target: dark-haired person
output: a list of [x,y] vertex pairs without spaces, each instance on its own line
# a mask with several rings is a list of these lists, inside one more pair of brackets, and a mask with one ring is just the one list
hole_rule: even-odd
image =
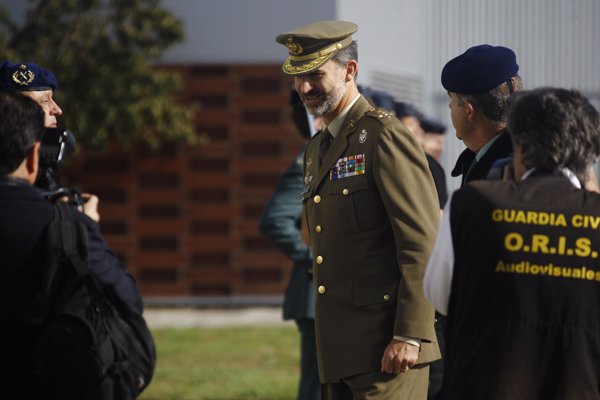
[[[135,280],[127,271],[107,245],[100,231],[98,206],[99,200],[97,196],[90,194],[81,194],[86,201],[76,215],[79,221],[85,225],[89,238],[89,246],[90,268],[102,282],[114,288],[118,295],[136,309],[141,312],[143,308],[142,298]],[[31,98],[42,108],[44,115],[44,128],[56,128],[58,124],[57,117],[62,115],[62,110],[55,101],[53,96],[58,86],[57,79],[52,72],[33,63],[13,63],[9,61],[1,61],[0,66],[0,92],[15,93]],[[11,198],[17,195],[9,194],[18,189],[14,185],[10,185],[10,189],[0,187],[0,200],[5,193]],[[15,204],[17,213],[27,211],[21,205]],[[36,188],[28,188],[27,192],[34,192]],[[38,195],[41,199],[41,192],[38,191]],[[0,243],[0,253],[3,247]],[[51,218],[52,213],[46,217]],[[36,141],[41,139],[37,136]],[[6,209],[11,210],[11,206]]]
[[521,79],[517,73],[519,69],[514,51],[506,47],[483,44],[469,48],[462,54],[449,61],[444,67],[441,74],[442,85],[448,92],[450,100],[449,106],[453,125],[456,131],[456,135],[467,147],[460,155],[451,173],[454,178],[462,175],[462,185],[473,180],[486,178],[492,165],[496,160],[511,156],[512,148],[508,134],[505,130],[506,124],[506,110],[511,95],[522,88]]
[[[2,283],[0,294],[0,341],[3,359],[9,366],[0,376],[3,397],[25,399],[40,398],[40,393],[30,393],[33,371],[28,370],[28,352],[33,350],[35,333],[23,328],[16,322],[23,309],[41,289],[41,269],[44,265],[45,229],[54,218],[54,206],[42,195],[42,190],[34,186],[39,170],[41,139],[48,122],[58,114],[56,106],[41,107],[36,101],[46,102],[47,98],[24,93],[56,89],[56,82],[53,74],[34,64],[14,64],[5,62],[0,64],[0,244]],[[118,295],[140,313],[143,307],[140,292],[134,279],[129,275],[106,245],[99,229],[97,208],[97,197],[90,196],[80,212],[74,212],[86,228],[89,240],[88,256],[92,272],[106,285],[112,287]],[[54,398],[52,393],[43,393],[46,398]]]
[[41,288],[40,269],[43,265],[44,245],[41,241],[45,226],[52,220],[53,206],[32,186],[37,176],[40,144],[39,140],[44,130],[44,112],[33,100],[21,95],[0,92],[0,252],[1,256],[0,269],[2,276],[0,294],[0,341],[2,358],[6,365],[0,377],[3,397],[30,399],[28,395],[27,376],[34,372],[23,373],[27,359],[27,352],[31,347],[33,342],[33,332],[19,331],[15,322],[19,316],[23,306],[29,303]]
[[426,398],[430,362],[440,358],[433,327],[434,311],[423,295],[422,284],[423,273],[435,235],[439,218],[439,208],[434,185],[423,151],[414,137],[389,110],[375,108],[358,91],[356,80],[358,70],[357,45],[352,36],[358,29],[355,23],[344,21],[320,21],[277,36],[276,41],[287,47],[288,55],[282,66],[283,73],[294,78],[294,86],[307,109],[315,116],[320,116],[325,126],[307,145],[304,162],[304,186],[302,197],[313,254],[313,281],[317,290],[315,315],[318,359],[323,398],[329,400],[408,398],[418,400]]
[[424,281],[425,294],[440,313],[447,314],[445,372],[441,399],[451,400],[525,400],[600,399],[600,229],[600,195],[583,189],[586,172],[600,154],[600,118],[596,109],[579,92],[563,89],[543,88],[525,92],[517,96],[508,113],[508,127],[514,147],[513,163],[516,181],[482,180],[467,184],[453,195],[446,206],[435,247],[428,264]]

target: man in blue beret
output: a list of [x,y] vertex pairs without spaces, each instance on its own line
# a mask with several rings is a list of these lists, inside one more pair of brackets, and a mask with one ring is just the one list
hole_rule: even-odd
[[473,180],[486,178],[493,163],[498,159],[508,157],[512,152],[512,146],[509,135],[505,132],[506,122],[506,111],[509,99],[513,93],[522,90],[522,81],[517,73],[519,69],[514,51],[506,47],[484,44],[470,48],[462,54],[449,61],[442,70],[441,81],[449,96],[452,122],[457,136],[467,147],[459,157],[451,173],[453,177],[462,176],[462,185]]
[[0,90],[5,91],[16,91],[36,101],[43,108],[45,115],[45,127],[49,127],[56,128],[58,124],[57,119],[63,112],[53,98],[53,95],[58,86],[57,80],[55,76],[52,72],[32,63],[13,63],[9,61],[2,61],[0,64]]

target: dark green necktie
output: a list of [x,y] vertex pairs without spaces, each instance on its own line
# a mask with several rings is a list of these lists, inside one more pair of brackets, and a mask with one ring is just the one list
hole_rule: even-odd
[[319,160],[320,164],[321,164],[333,140],[333,137],[327,128],[322,134],[319,151]]

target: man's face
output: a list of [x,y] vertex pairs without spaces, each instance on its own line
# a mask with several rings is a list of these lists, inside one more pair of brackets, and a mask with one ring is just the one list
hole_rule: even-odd
[[45,127],[50,128],[57,128],[57,116],[60,116],[62,114],[62,110],[54,100],[53,97],[53,90],[43,90],[41,91],[23,91],[22,94],[33,99],[35,101],[41,106],[44,111],[45,115]]
[[328,61],[319,69],[303,75],[295,77],[294,81],[295,87],[299,95],[305,106],[311,114],[318,117],[326,115],[332,112],[339,104],[345,93],[346,88],[345,69],[334,61]]

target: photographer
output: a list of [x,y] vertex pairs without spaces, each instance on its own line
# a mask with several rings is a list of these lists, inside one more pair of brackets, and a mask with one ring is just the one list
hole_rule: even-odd
[[[16,274],[27,276],[26,270],[40,264],[36,258],[40,252],[37,244],[42,230],[53,219],[53,208],[51,203],[45,200],[40,189],[32,186],[38,177],[42,129],[32,125],[31,119],[20,120],[13,113],[22,112],[5,105],[0,116],[2,127],[2,146],[0,152],[0,175],[5,176],[0,183],[0,201],[2,205],[0,212],[0,250],[4,260],[7,256],[12,262],[8,263]],[[91,271],[105,284],[112,286],[117,294],[141,313],[143,307],[142,300],[137,284],[132,276],[128,274],[116,257],[109,249],[100,232],[99,226],[98,197],[88,194],[81,194],[84,202],[77,213],[77,218],[86,228],[89,238],[89,254]],[[43,110],[44,128],[57,128],[57,117],[63,112],[53,99],[53,94],[57,87],[57,80],[52,72],[31,63],[14,64],[4,60],[0,65],[0,92],[17,92],[34,100]],[[3,102],[12,104],[17,102],[12,95],[3,95]],[[28,288],[27,294],[35,288]],[[10,301],[2,304],[10,304],[15,298]]]

